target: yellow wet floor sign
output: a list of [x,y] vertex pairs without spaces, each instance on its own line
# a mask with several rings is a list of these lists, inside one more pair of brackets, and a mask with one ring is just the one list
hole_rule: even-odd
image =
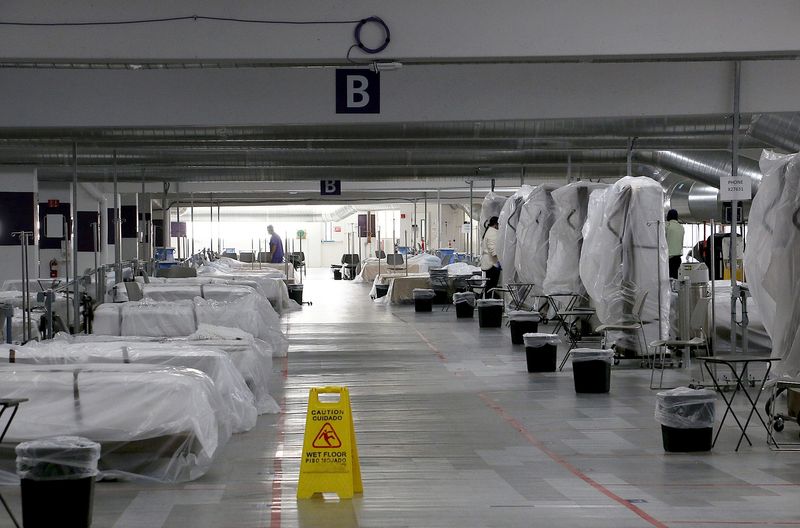
[[[362,493],[363,489],[348,389],[344,387],[323,387],[310,389],[297,495],[297,499],[311,498],[315,493],[337,493],[340,499],[352,498],[355,493]],[[320,394],[338,395],[338,401],[320,401]]]

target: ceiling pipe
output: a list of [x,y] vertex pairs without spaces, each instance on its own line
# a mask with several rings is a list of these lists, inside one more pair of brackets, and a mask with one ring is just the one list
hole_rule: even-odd
[[752,120],[747,131],[748,135],[757,140],[762,141],[771,146],[776,147],[791,153],[800,152],[800,113],[781,113],[779,114],[763,114],[755,116]]
[[[531,119],[480,121],[446,121],[419,123],[341,124],[331,125],[290,125],[221,127],[200,127],[64,128],[8,128],[0,129],[0,141],[15,140],[53,140],[65,142],[79,141],[82,145],[93,142],[117,142],[151,140],[165,141],[186,140],[191,141],[268,140],[361,139],[365,140],[418,138],[428,140],[438,138],[464,139],[487,138],[504,138],[597,137],[616,138],[667,136],[731,135],[732,129],[731,116],[721,115],[698,116],[638,117],[612,118],[574,118],[539,120]],[[744,122],[751,117],[749,113],[742,117]],[[741,130],[746,132],[746,123]]]

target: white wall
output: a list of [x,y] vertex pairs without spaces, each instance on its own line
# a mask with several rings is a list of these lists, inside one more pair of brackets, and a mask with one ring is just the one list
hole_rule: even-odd
[[[558,57],[701,55],[742,52],[769,53],[797,50],[796,29],[800,20],[800,9],[794,0],[625,0],[603,1],[569,0],[497,0],[489,2],[465,2],[457,0],[307,0],[288,2],[273,0],[233,0],[223,5],[214,0],[130,1],[54,0],[6,0],[0,9],[0,18],[7,20],[38,21],[118,20],[200,14],[247,18],[295,20],[358,20],[371,15],[381,16],[391,28],[392,43],[378,58],[523,57],[551,58]],[[101,59],[109,57],[122,60],[172,59],[272,59],[292,61],[342,60],[352,41],[353,24],[300,26],[214,23],[206,21],[182,21],[147,25],[65,28],[4,27],[0,35],[0,57],[10,58]]]
[[[200,126],[345,123],[558,118],[727,114],[731,111],[733,68],[731,62],[704,62],[658,63],[417,65],[381,74],[381,114],[335,114],[334,70],[330,69],[228,69],[127,71],[0,69],[0,95],[17,104],[0,106],[0,122],[9,127],[58,126]],[[761,61],[742,64],[741,112],[797,111],[796,95],[792,87],[800,84],[800,64],[796,61]]]

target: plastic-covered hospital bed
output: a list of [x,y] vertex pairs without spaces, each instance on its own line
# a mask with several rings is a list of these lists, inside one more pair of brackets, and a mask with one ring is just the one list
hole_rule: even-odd
[[552,196],[556,208],[554,221],[550,231],[549,246],[546,275],[543,283],[544,293],[549,294],[560,294],[569,293],[582,296],[586,291],[580,278],[579,263],[583,242],[583,228],[587,215],[590,194],[595,190],[604,189],[608,185],[581,181],[571,183],[553,191]]
[[744,264],[748,286],[759,308],[772,343],[772,356],[782,359],[774,364],[773,371],[776,375],[797,378],[800,374],[800,284],[797,279],[800,268],[800,157],[796,154],[782,155],[769,151],[763,151],[759,165],[764,176],[752,204],[749,219]]
[[143,479],[166,483],[182,482],[199,478],[207,471],[230,435],[220,414],[223,407],[219,393],[209,377],[196,369],[165,366],[93,364],[73,365],[32,365],[14,364],[0,366],[0,384],[4,397],[29,399],[20,409],[8,432],[1,450],[3,469],[13,471],[13,447],[19,442],[57,435],[74,435],[88,438],[101,444],[102,452],[99,468],[104,477]]
[[534,188],[520,207],[518,226],[516,231],[517,241],[516,257],[514,264],[518,281],[533,285],[533,293],[540,296],[543,292],[543,285],[546,275],[550,233],[555,217],[555,204],[551,194],[554,187],[549,185],[542,185]]
[[[254,276],[226,277],[205,276],[186,278],[149,278],[149,282],[145,283],[142,277],[137,277],[136,281],[140,286],[144,297],[156,300],[177,300],[199,296],[204,298],[225,301],[232,300],[241,296],[247,292],[246,287],[252,288],[259,294],[265,297],[279,313],[285,311],[299,308],[296,303],[289,298],[287,285],[283,280],[269,277]],[[117,284],[114,290],[114,302],[121,302],[128,301],[128,295],[124,284]],[[198,294],[190,297],[192,293]]]
[[479,228],[481,233],[482,234],[487,222],[490,218],[495,216],[499,217],[502,209],[507,199],[507,198],[492,191],[485,196],[481,206],[480,219],[480,224]]
[[271,345],[273,356],[284,357],[288,351],[288,341],[280,330],[280,320],[268,301],[259,295],[251,294],[235,301],[223,302],[196,298],[192,301],[159,302],[147,300],[137,302],[109,303],[101,305],[96,309],[93,329],[95,334],[104,335],[153,337],[184,337],[195,333],[201,324],[205,324],[240,329]]
[[56,335],[53,342],[77,343],[118,342],[163,343],[175,348],[186,347],[192,348],[197,347],[224,352],[229,356],[255,398],[256,407],[259,414],[268,413],[277,413],[280,409],[270,393],[272,370],[272,349],[270,345],[244,331],[238,329],[202,324],[194,334],[184,337],[167,338],[132,336],[86,335],[70,335],[62,333]]
[[[669,326],[670,296],[663,208],[663,187],[650,178],[626,176],[605,190],[591,192],[586,222],[583,229],[584,241],[580,258],[580,276],[596,310],[597,317],[604,324],[633,323],[638,319],[633,310],[636,300],[646,295],[641,315],[647,342],[668,338]],[[636,338],[617,342],[617,346],[636,350]]]
[[[240,273],[244,272],[277,278],[293,280],[294,276],[294,270],[291,264],[287,266],[285,263],[246,263],[226,257],[222,257],[216,260],[205,262],[196,269],[199,275],[205,274],[224,273]],[[288,278],[286,273],[288,267]]]
[[248,431],[255,426],[257,415],[254,397],[241,374],[234,365],[231,358],[225,352],[186,345],[179,347],[166,343],[127,341],[66,343],[62,340],[49,341],[16,347],[7,345],[0,346],[0,364],[15,363],[44,365],[100,363],[107,363],[120,365],[133,364],[162,365],[197,369],[209,376],[220,394],[223,406],[221,417],[233,433]]
[[[496,249],[497,256],[504,272],[502,276],[504,283],[515,282],[515,273],[516,251],[518,243],[518,237],[517,230],[522,206],[534,188],[528,185],[523,185],[509,198],[505,200],[498,216],[498,232]],[[482,236],[485,230],[482,223],[480,232]]]

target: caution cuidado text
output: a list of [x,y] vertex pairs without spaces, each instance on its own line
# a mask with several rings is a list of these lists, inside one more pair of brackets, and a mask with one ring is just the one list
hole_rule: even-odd
[[[348,390],[344,387],[323,387],[310,389],[297,496],[300,499],[312,498],[316,493],[336,493],[340,499],[352,498],[354,494],[363,492],[355,434]],[[321,394],[330,395],[327,399],[336,401],[320,401]]]

